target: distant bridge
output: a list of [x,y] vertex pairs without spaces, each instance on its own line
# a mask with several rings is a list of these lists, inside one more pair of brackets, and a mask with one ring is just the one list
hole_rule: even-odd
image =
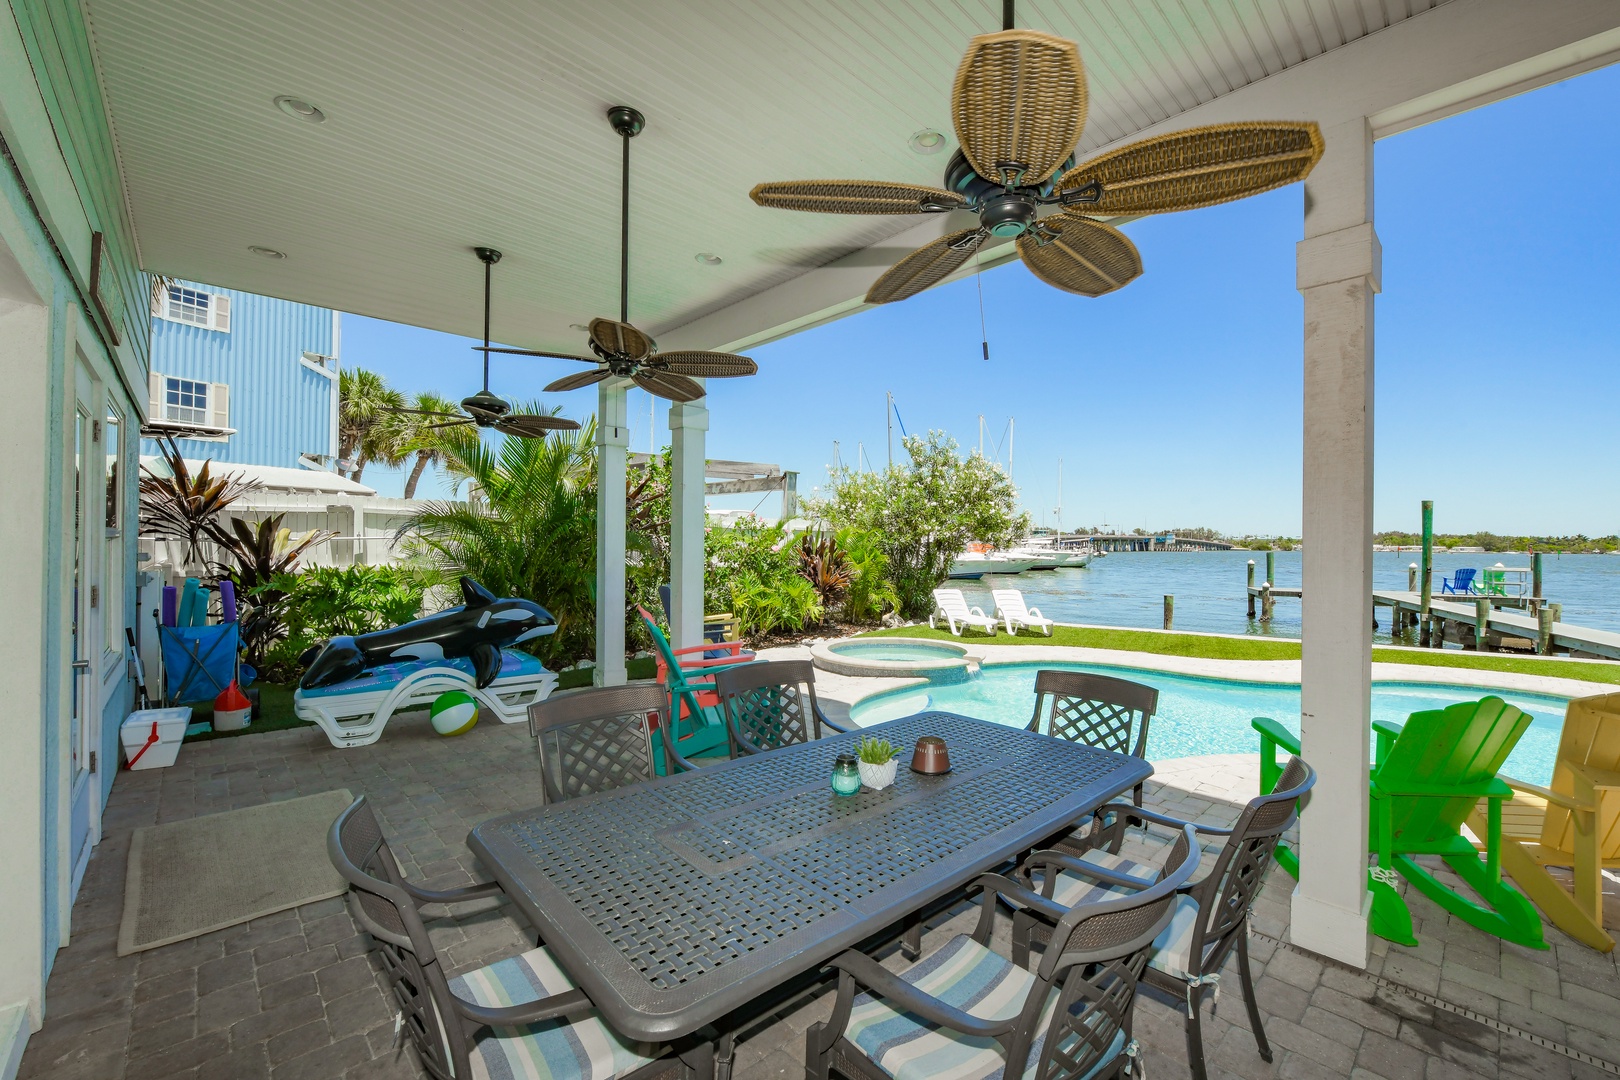
[[1148,535],[1126,534],[1083,534],[1075,536],[1065,536],[1062,542],[1063,548],[1081,548],[1089,546],[1094,550],[1109,552],[1134,551],[1168,551],[1175,552],[1198,551],[1220,551],[1233,550],[1235,545],[1222,541],[1197,539],[1169,534]]

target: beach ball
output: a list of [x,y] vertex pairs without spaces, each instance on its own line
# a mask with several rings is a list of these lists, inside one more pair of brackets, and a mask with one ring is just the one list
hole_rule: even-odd
[[475,724],[477,719],[478,705],[472,696],[464,691],[447,691],[436,698],[431,707],[430,716],[433,727],[442,736],[455,736],[469,731]]

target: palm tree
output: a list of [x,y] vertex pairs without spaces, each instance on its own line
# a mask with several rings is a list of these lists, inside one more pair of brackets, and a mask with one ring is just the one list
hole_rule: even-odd
[[[387,460],[391,452],[391,442],[397,440],[397,435],[385,438],[382,429],[373,434],[373,428],[398,427],[391,422],[397,415],[387,410],[404,406],[404,396],[389,386],[383,376],[364,368],[345,368],[340,371],[339,436],[339,468],[348,463],[348,475],[357,482],[366,462],[373,459]],[[393,454],[402,460],[403,455]]]
[[[466,503],[428,502],[399,530],[399,537],[414,536],[434,562],[447,571],[470,575],[499,596],[527,597],[543,605],[558,619],[558,631],[533,643],[542,660],[571,660],[592,650],[594,636],[595,504],[594,419],[577,432],[536,439],[503,437],[488,443],[457,428],[441,449],[451,474],[473,481],[479,497]],[[541,412],[532,403],[518,412]]]
[[422,474],[429,465],[440,468],[446,464],[445,446],[460,441],[455,435],[447,435],[446,429],[431,426],[461,416],[456,404],[436,393],[429,391],[416,394],[411,404],[411,408],[435,415],[403,414],[402,419],[409,425],[405,448],[415,453],[414,463],[405,483],[403,495],[404,499],[413,499]]

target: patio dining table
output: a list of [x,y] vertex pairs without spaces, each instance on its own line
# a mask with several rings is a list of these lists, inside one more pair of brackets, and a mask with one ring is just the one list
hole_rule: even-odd
[[[1152,774],[1152,767],[1140,759],[959,715],[929,711],[862,730],[905,748],[894,786],[841,798],[829,788],[833,760],[851,749],[858,733],[842,734],[546,807],[499,816],[473,828],[468,842],[611,1026],[632,1039],[662,1042],[693,1033],[976,879],[978,875],[1017,855]],[[952,771],[933,777],[908,770],[910,746],[924,734],[944,738]]]

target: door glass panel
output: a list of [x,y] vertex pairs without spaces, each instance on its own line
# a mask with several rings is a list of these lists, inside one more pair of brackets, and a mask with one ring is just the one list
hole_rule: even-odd
[[85,616],[88,583],[85,579],[85,507],[87,492],[86,466],[89,462],[86,446],[90,433],[90,419],[81,406],[75,413],[74,457],[73,544],[73,582],[71,612],[72,673],[70,679],[72,690],[69,744],[72,773],[76,778],[84,767],[83,724],[85,686],[81,675],[86,652],[84,638],[87,627]]
[[122,604],[124,597],[124,545],[121,533],[123,494],[120,485],[121,477],[126,475],[123,460],[123,421],[117,408],[109,407],[103,430],[105,509],[105,542],[101,570],[101,604],[104,614],[103,649],[108,653],[116,653],[124,648]]

